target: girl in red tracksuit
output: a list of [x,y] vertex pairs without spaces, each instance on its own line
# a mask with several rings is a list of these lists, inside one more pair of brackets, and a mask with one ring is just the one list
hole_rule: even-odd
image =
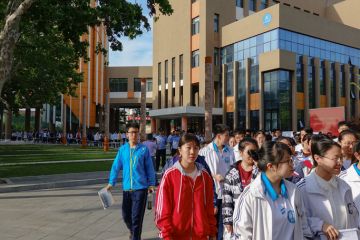
[[166,171],[162,179],[157,193],[155,217],[155,222],[160,232],[159,236],[163,239],[178,239],[185,240],[192,239],[194,240],[211,239],[215,240],[216,232],[216,221],[214,213],[213,194],[213,184],[212,179],[201,164],[195,163],[200,148],[200,144],[196,136],[192,134],[185,134],[180,138],[179,146],[180,160],[172,167]]

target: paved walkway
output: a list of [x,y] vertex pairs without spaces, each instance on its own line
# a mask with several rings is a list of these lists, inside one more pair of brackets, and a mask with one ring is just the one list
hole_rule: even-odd
[[[121,217],[121,208],[122,194],[118,186],[114,192],[116,203],[109,209],[103,210],[96,192],[106,184],[97,185],[93,185],[61,189],[43,190],[12,193],[4,193],[0,194],[0,230],[1,240],[108,240],[128,240],[128,231]],[[157,230],[153,223],[154,215],[153,211],[146,210],[143,229],[143,239],[148,240],[152,240],[157,239]]]
[[109,161],[113,161],[115,159],[113,158],[108,158],[104,159],[97,159],[79,160],[72,160],[54,161],[49,161],[31,162],[26,162],[8,163],[0,163],[0,167],[3,166],[10,166],[25,165],[29,165],[46,164],[51,164],[68,163],[79,163],[84,162],[82,163],[91,162]]

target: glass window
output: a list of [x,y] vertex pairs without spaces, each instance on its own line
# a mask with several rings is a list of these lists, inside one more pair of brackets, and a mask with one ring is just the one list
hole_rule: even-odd
[[165,60],[165,84],[169,83],[168,82],[168,60]]
[[236,0],[236,7],[238,7],[243,8],[244,4],[243,6],[243,0]]
[[214,14],[214,32],[219,32],[219,14]]
[[259,65],[255,65],[252,64],[251,68],[250,66],[250,93],[258,93],[259,91],[259,78],[258,73],[259,69]]
[[267,8],[268,6],[267,0],[261,0],[260,5],[260,10]]
[[141,79],[139,78],[134,78],[134,92],[141,92]]
[[345,97],[345,72],[343,64],[340,69],[339,77],[340,77],[339,81],[340,87],[340,93],[341,97]]
[[228,65],[227,63],[226,84],[226,91],[227,96],[233,96],[234,94],[234,90],[233,92],[234,88],[233,75],[233,63],[229,63]]
[[158,65],[158,84],[160,87],[161,83],[161,62],[159,62]]
[[250,11],[254,11],[255,13],[256,9],[256,0],[249,0],[249,9]]
[[197,18],[192,19],[192,35],[198,34],[200,30],[200,22],[199,17],[195,17]]
[[335,64],[333,63],[331,63],[330,80],[331,99],[331,107],[336,107],[336,97],[337,99],[336,92],[336,77]]
[[217,66],[219,65],[219,58],[220,60],[219,52],[219,48],[214,48],[214,65]]
[[320,67],[320,73],[319,71],[320,78],[320,94],[322,95],[326,95],[326,82],[325,78],[326,76],[325,65],[324,61],[322,61]]
[[148,80],[147,78],[146,87],[146,91],[148,92],[152,92],[153,88],[153,85],[152,80],[150,77]]
[[126,78],[110,78],[109,81],[110,88],[110,92],[127,92],[128,90],[128,79]]
[[172,82],[175,82],[175,58],[172,58]]
[[180,55],[179,58],[179,80],[183,80],[183,55]]
[[259,130],[259,110],[254,110],[250,111],[250,128],[254,130]]
[[199,56],[199,50],[195,50],[197,51],[193,51],[192,54],[192,68],[200,66],[199,65],[199,59],[200,61]]
[[271,130],[275,128],[280,128],[284,130],[292,130],[291,123],[291,76],[290,71],[280,70],[276,71],[268,72],[264,73],[264,108],[265,130]]

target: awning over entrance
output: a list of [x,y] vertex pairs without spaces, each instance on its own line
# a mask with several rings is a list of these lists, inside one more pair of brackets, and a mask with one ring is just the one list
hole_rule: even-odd
[[[180,118],[184,116],[191,117],[204,117],[205,113],[204,108],[200,107],[190,106],[184,106],[182,107],[177,107],[161,109],[157,109],[149,111],[149,115],[154,118],[165,119],[173,119]],[[221,116],[223,113],[223,109],[221,108],[213,108],[212,114]]]

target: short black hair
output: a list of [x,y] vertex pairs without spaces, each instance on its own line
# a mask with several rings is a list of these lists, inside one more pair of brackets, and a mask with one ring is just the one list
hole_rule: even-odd
[[305,133],[309,134],[313,134],[313,129],[310,127],[303,127],[305,128],[301,128],[300,131],[301,133],[301,131],[305,131]]
[[218,134],[222,134],[230,130],[230,129],[227,125],[223,124],[216,124],[214,127],[213,132],[215,137]]
[[265,142],[260,149],[258,153],[259,156],[258,167],[262,172],[265,172],[267,168],[267,164],[270,163],[276,165],[280,163],[286,153],[288,153],[291,157],[291,151],[289,147],[285,144],[280,142],[270,141],[269,142]]
[[354,143],[353,148],[353,153],[356,153],[354,152],[359,153],[360,153],[360,141],[356,141],[358,142]]
[[352,135],[357,139],[355,140],[359,140],[359,138],[358,134],[354,131],[350,129],[346,129],[348,130],[345,130],[340,133],[338,139],[340,143],[346,135]]
[[179,148],[183,145],[190,142],[194,142],[200,149],[200,143],[198,139],[195,134],[190,133],[186,133],[182,135],[179,141],[179,146],[178,146]]
[[338,128],[342,127],[340,126],[345,126],[350,127],[350,124],[346,121],[339,121],[338,124]]
[[140,129],[139,124],[136,122],[133,121],[129,122],[126,126],[126,131],[127,131],[131,128],[133,128]]
[[324,156],[328,150],[329,150],[334,146],[339,148],[340,150],[341,148],[341,147],[338,143],[333,141],[333,140],[326,138],[323,139],[318,141],[311,142],[311,151],[312,157],[314,160],[314,165],[315,167],[318,165],[314,157],[316,155],[320,156]]
[[235,135],[240,134],[245,135],[245,130],[241,130],[238,129],[234,130],[233,134]]

